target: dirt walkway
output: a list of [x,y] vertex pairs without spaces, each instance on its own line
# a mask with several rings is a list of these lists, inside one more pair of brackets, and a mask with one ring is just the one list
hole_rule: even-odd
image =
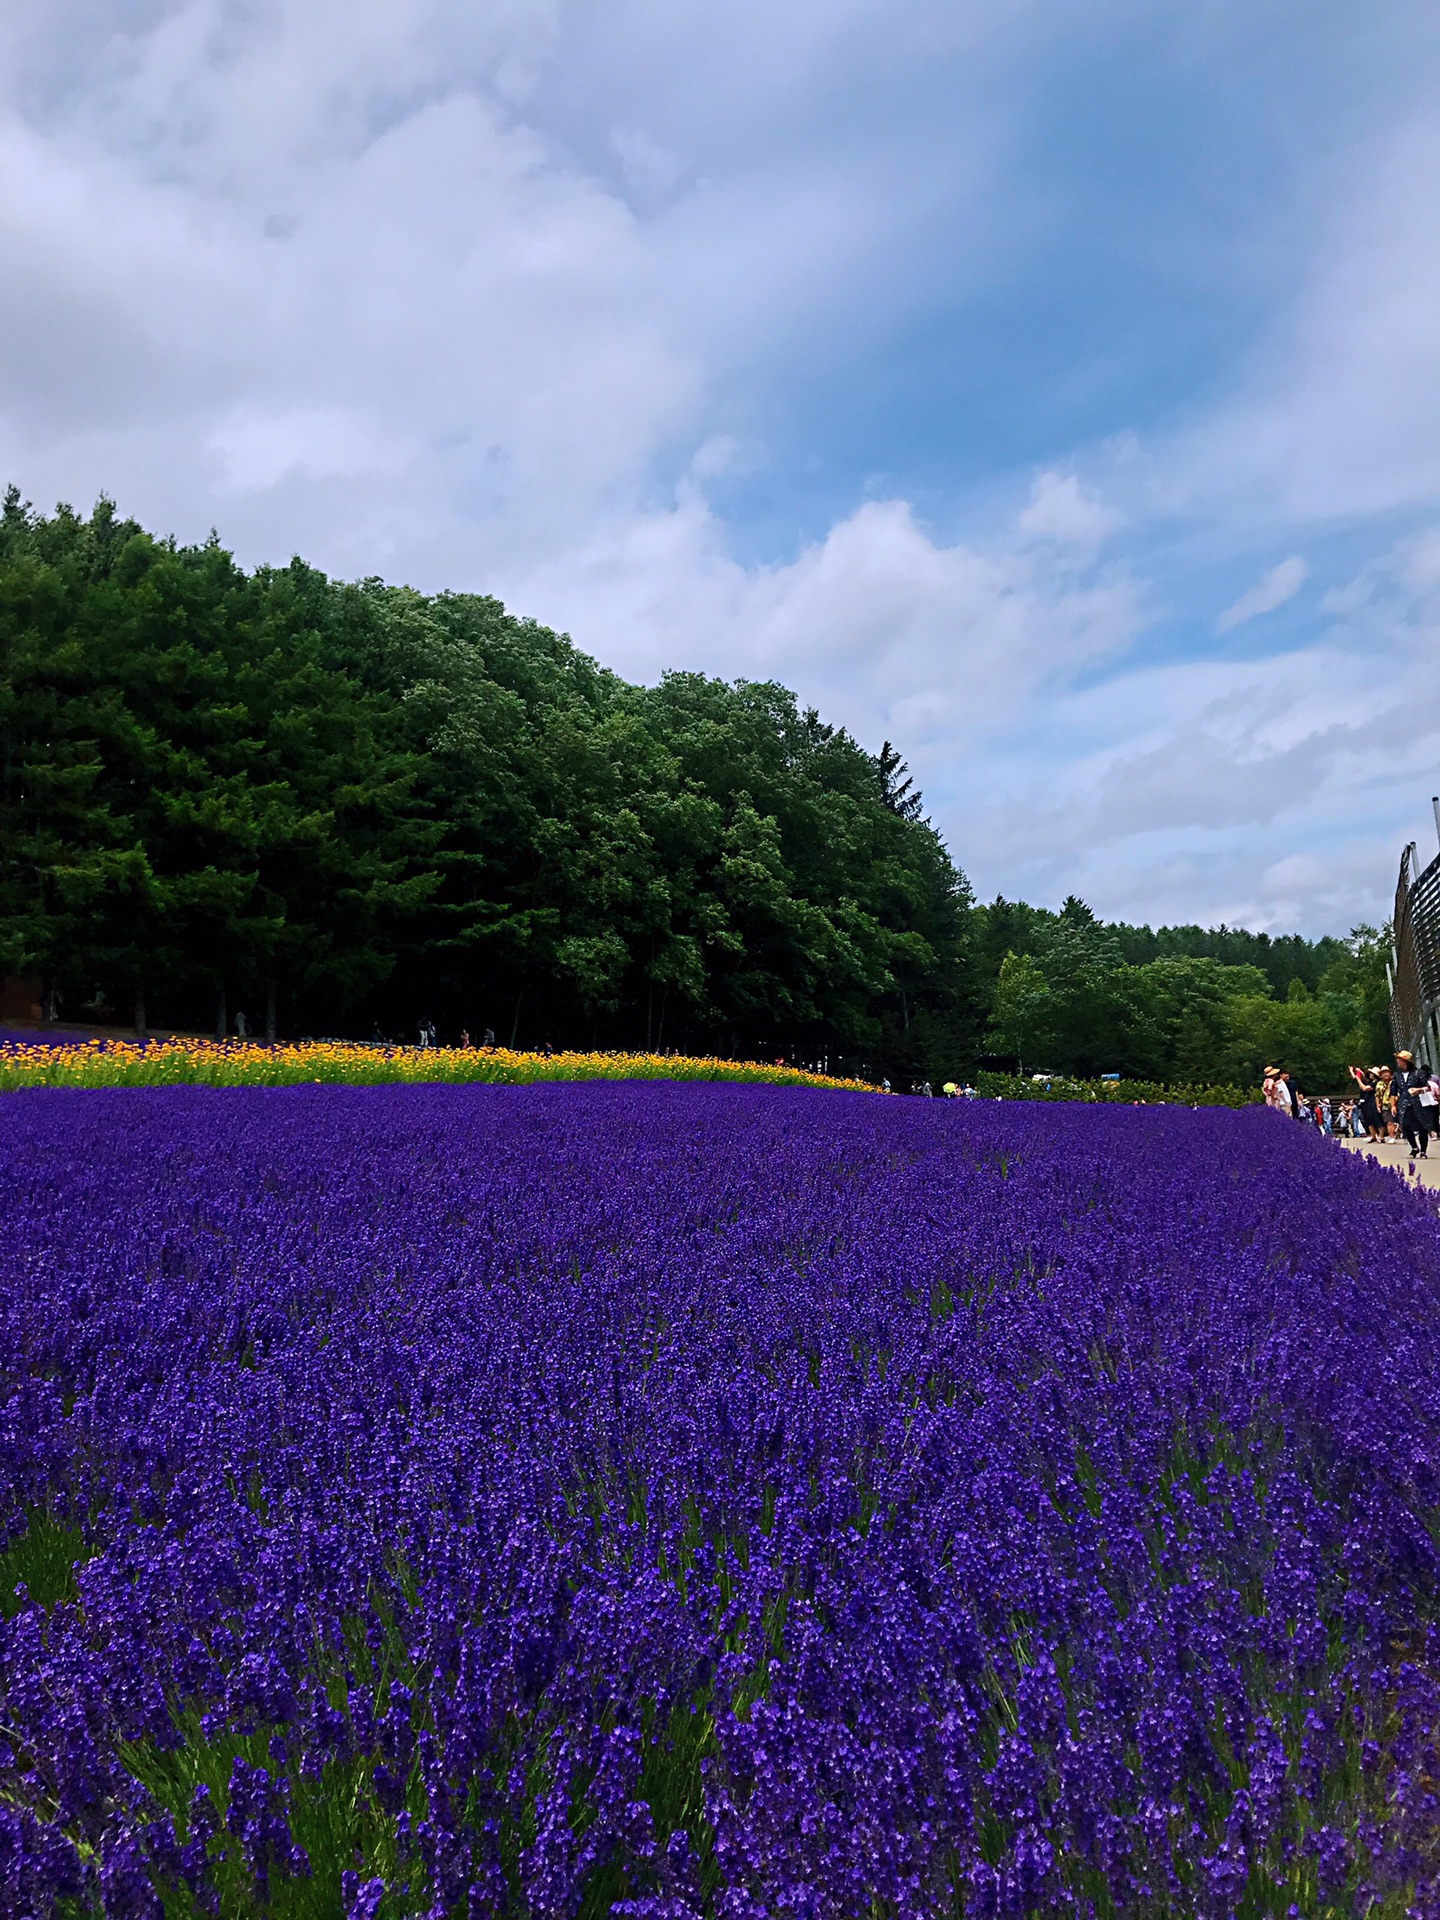
[[1411,1173],[1412,1157],[1404,1140],[1375,1144],[1368,1141],[1347,1138],[1338,1142],[1343,1148],[1363,1153],[1380,1162],[1400,1169],[1413,1182],[1431,1189],[1440,1189],[1440,1141],[1432,1141],[1428,1157],[1413,1162],[1415,1172]]

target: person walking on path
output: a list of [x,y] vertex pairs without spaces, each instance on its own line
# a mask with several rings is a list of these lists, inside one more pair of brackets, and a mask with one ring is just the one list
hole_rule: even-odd
[[1272,1066],[1265,1069],[1264,1084],[1266,1102],[1276,1111],[1293,1118],[1297,1117],[1297,1094],[1290,1076],[1284,1069]]
[[1376,1099],[1382,1131],[1381,1138],[1396,1139],[1398,1130],[1394,1081],[1391,1068],[1382,1066],[1376,1070]]
[[1396,1118],[1413,1155],[1418,1159],[1426,1157],[1431,1117],[1429,1109],[1433,1096],[1430,1092],[1430,1074],[1428,1066],[1417,1064],[1411,1050],[1401,1049],[1396,1054],[1396,1068],[1392,1080],[1396,1103]]
[[1379,1100],[1379,1068],[1367,1069],[1352,1065],[1349,1071],[1360,1089],[1360,1098],[1358,1108],[1359,1118],[1366,1137],[1373,1142],[1378,1142],[1383,1138],[1384,1126]]

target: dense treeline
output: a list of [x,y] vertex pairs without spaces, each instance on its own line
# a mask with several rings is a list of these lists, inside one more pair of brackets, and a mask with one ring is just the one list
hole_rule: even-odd
[[1313,1084],[1384,1041],[1379,937],[1311,942],[1219,929],[1104,926],[1077,900],[1055,914],[1002,900],[977,908],[892,748],[873,756],[778,686],[671,673],[654,688],[631,686],[549,630],[511,616],[493,598],[334,582],[302,563],[246,574],[217,543],[187,548],[153,537],[102,500],[91,516],[34,514],[11,489],[0,522],[0,973],[38,976],[67,1016],[205,1029],[232,1022],[238,1008],[286,1033],[414,1034],[417,1020],[513,1042],[668,1048],[796,1058],[899,1081],[944,1078],[978,1061],[1163,1079],[1248,1078],[1277,1051]]
[[1256,1080],[1267,1063],[1288,1065],[1303,1088],[1337,1090],[1346,1085],[1346,1063],[1379,1061],[1389,1055],[1384,933],[1361,925],[1345,940],[1271,936],[1227,928],[1132,926],[1100,923],[1084,903],[1071,897],[1056,914],[1000,899],[972,915],[989,1012],[987,1045],[1017,1065],[1085,1076],[1116,1072],[1137,1080],[1244,1084]]
[[212,1026],[243,1004],[254,1023],[269,1002],[286,1031],[414,1031],[417,1018],[510,1040],[786,1054],[900,1076],[967,1049],[979,1012],[966,931],[970,895],[891,752],[874,758],[779,687],[671,673],[654,689],[627,685],[552,632],[509,616],[495,599],[332,582],[303,563],[245,574],[217,542],[191,549],[153,538],[102,501],[91,517],[34,515],[11,490],[0,523],[0,970],[40,973],[69,1009],[110,1005],[168,1025]]

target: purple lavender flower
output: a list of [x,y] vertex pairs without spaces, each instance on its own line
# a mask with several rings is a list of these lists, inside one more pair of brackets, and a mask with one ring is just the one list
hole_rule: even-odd
[[904,1102],[761,1087],[592,1085],[28,1093],[4,1099],[0,1186],[0,1909],[153,1912],[182,1892],[207,1913],[281,1912],[302,1882],[315,1908],[361,1916],[621,1913],[642,1920],[1021,1914],[1423,1911],[1439,1874],[1440,1221],[1404,1184],[1262,1114]]

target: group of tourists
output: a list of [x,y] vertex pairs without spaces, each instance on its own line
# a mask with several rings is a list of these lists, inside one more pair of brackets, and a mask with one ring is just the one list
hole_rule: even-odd
[[1282,1067],[1266,1066],[1262,1080],[1266,1105],[1329,1136],[1364,1138],[1376,1143],[1403,1137],[1416,1158],[1427,1158],[1428,1139],[1440,1129],[1440,1076],[1406,1048],[1396,1053],[1395,1066],[1352,1067],[1348,1070],[1358,1089],[1355,1095],[1307,1097],[1298,1089],[1291,1074]]
[[1436,1132],[1440,1114],[1440,1074],[1433,1073],[1426,1062],[1417,1062],[1413,1053],[1404,1048],[1396,1054],[1395,1068],[1351,1068],[1351,1072],[1360,1089],[1359,1112],[1368,1137],[1376,1141],[1403,1134],[1414,1154],[1425,1158],[1429,1137]]

